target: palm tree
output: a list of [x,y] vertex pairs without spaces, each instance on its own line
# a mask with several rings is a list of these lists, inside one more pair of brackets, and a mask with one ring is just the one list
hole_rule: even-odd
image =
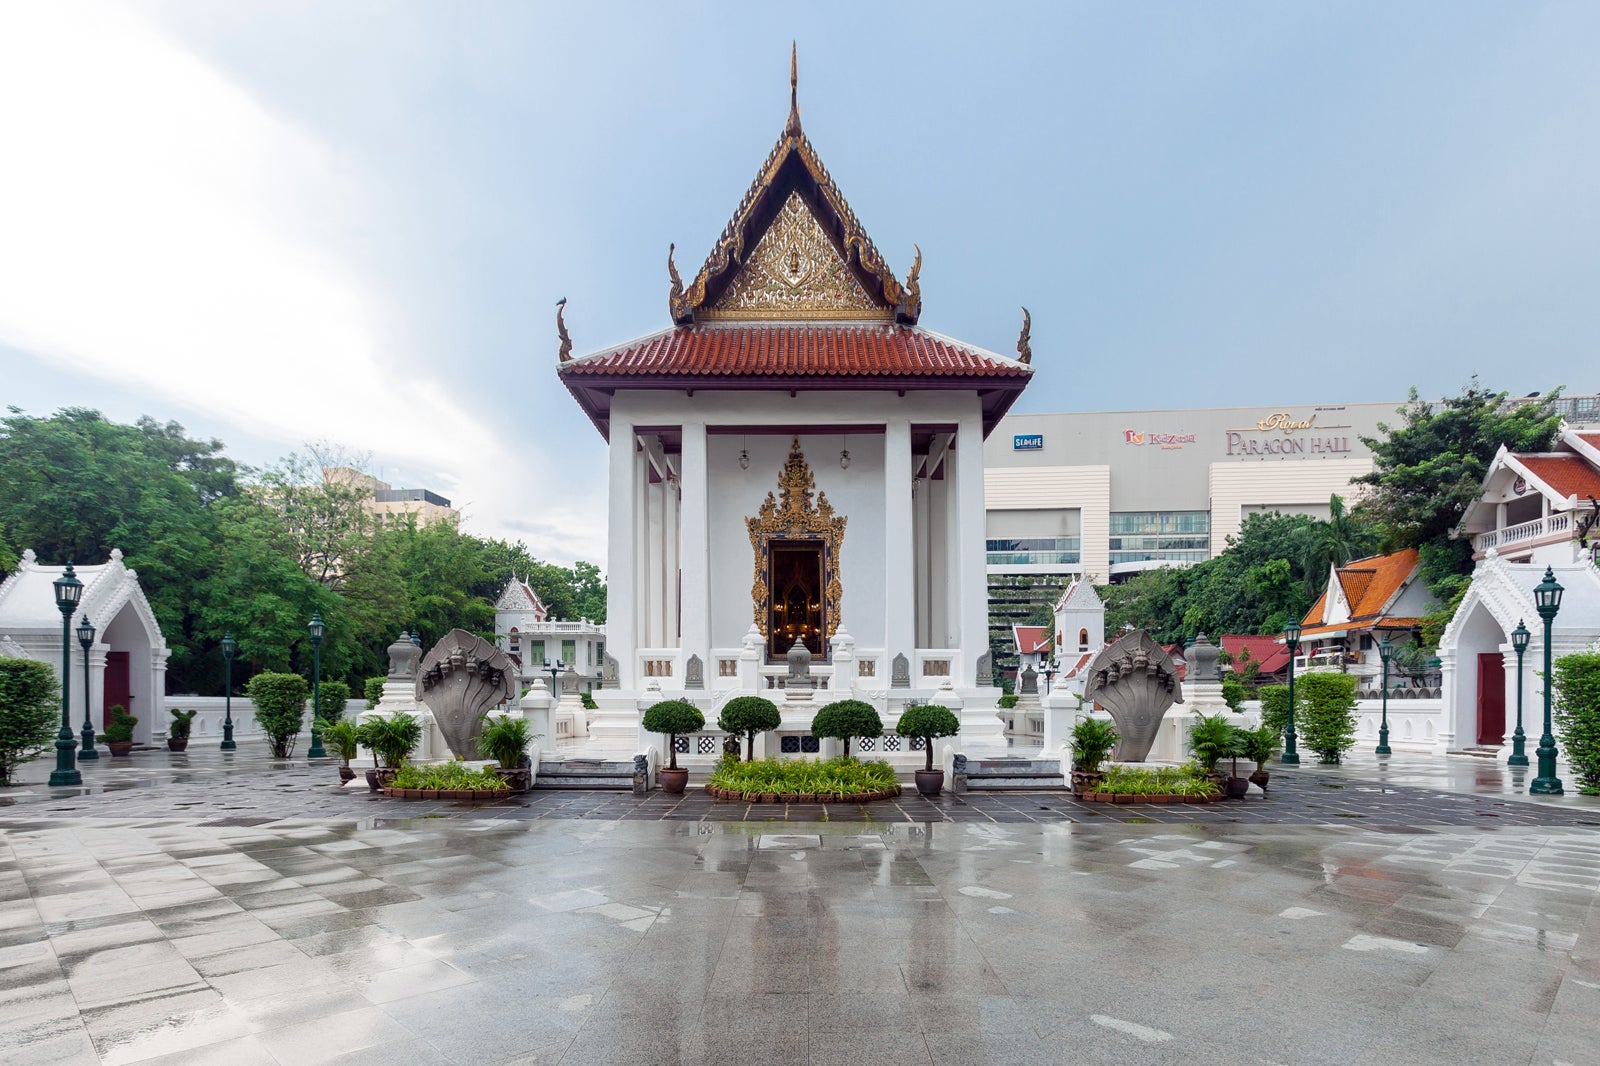
[[1329,501],[1330,517],[1326,520],[1314,521],[1305,531],[1301,546],[1301,562],[1306,590],[1313,597],[1317,595],[1333,568],[1344,565],[1353,559],[1366,557],[1376,550],[1379,542],[1377,531],[1369,524],[1345,509],[1344,500],[1339,494],[1333,494]]

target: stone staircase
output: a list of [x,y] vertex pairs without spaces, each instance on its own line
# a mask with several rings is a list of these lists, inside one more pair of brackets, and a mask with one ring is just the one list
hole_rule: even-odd
[[966,787],[969,792],[1063,790],[1067,787],[1062,771],[1059,759],[1002,758],[968,759],[966,773]]
[[533,787],[537,790],[610,790],[632,792],[634,785],[634,768],[632,760],[622,761],[571,758],[558,761],[541,761]]
[[[1475,745],[1447,752],[1447,754],[1468,756],[1487,759],[1496,759],[1500,751],[1499,746],[1487,746]],[[1537,746],[1537,739],[1526,749],[1531,753],[1533,748]]]

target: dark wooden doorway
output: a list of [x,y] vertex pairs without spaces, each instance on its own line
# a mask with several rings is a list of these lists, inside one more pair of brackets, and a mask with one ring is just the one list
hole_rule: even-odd
[[109,651],[107,655],[104,678],[103,705],[103,727],[110,722],[110,707],[120,704],[131,714],[136,714],[132,704],[131,682],[129,656],[128,652]]
[[1478,727],[1477,744],[1487,746],[1498,746],[1503,742],[1506,722],[1506,699],[1504,661],[1500,653],[1481,653],[1477,658],[1478,698]]
[[768,655],[774,659],[782,659],[797,640],[802,641],[815,658],[822,658],[826,624],[826,580],[823,542],[819,541],[774,541],[769,545],[768,601]]

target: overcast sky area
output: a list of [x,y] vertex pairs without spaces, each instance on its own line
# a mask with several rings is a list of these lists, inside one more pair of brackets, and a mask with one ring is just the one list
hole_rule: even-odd
[[922,325],[1005,354],[1014,352],[1022,303],[1032,310],[1035,378],[1018,412],[1397,400],[1455,394],[1475,372],[1497,390],[1600,392],[1600,3],[885,4],[181,2],[110,6],[0,1],[0,402],[36,415],[88,405],[121,422],[147,414],[223,440],[235,459],[262,466],[320,437],[372,455],[372,471],[397,486],[433,488],[462,508],[469,532],[524,540],[541,558],[604,562],[605,444],[557,381],[554,303],[564,295],[578,354],[667,327],[667,244],[691,279],[784,126],[790,39],[798,40],[801,112],[808,135],[874,241],[903,279],[916,241],[924,251]]

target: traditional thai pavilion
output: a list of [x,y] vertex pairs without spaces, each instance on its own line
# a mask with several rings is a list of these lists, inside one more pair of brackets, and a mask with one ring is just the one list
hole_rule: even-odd
[[852,695],[875,702],[890,728],[907,702],[938,699],[961,707],[971,736],[999,736],[988,651],[982,441],[1028,384],[1032,372],[1026,329],[1013,359],[921,327],[920,251],[902,283],[867,234],[802,129],[791,68],[791,104],[784,130],[698,274],[685,286],[669,249],[669,324],[657,333],[574,359],[564,325],[558,375],[609,445],[608,615],[604,687],[592,733],[619,744],[638,742],[638,708],[670,694],[693,699],[714,723],[717,709],[733,692],[776,692],[792,648],[806,648],[818,693],[810,703],[778,695],[785,711],[781,751],[816,751],[801,735],[820,702]]

